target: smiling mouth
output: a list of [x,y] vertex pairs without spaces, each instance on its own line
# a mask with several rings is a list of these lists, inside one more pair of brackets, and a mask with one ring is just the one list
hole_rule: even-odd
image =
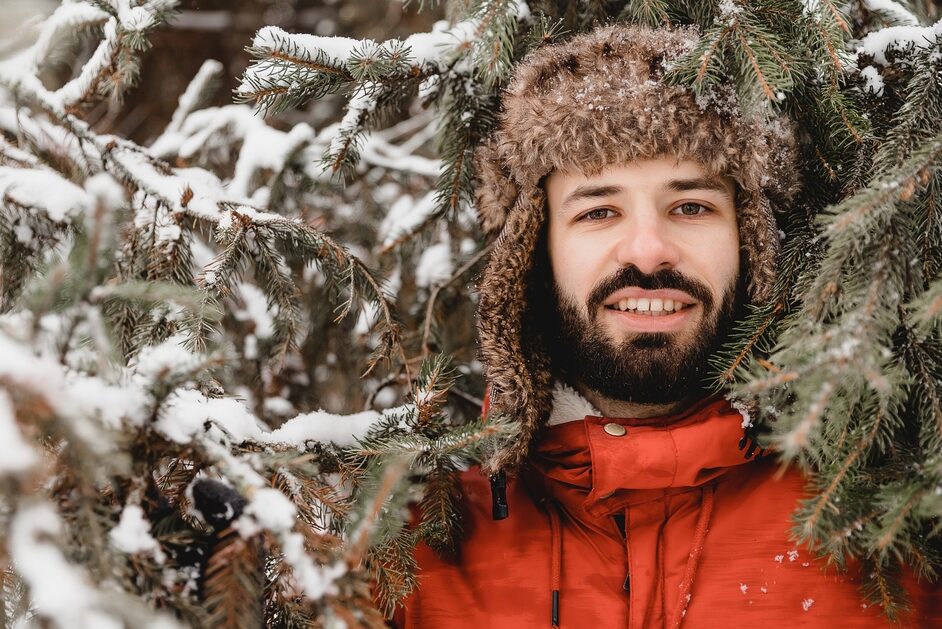
[[634,314],[655,317],[671,315],[689,309],[694,304],[687,304],[670,299],[650,298],[626,298],[614,304],[604,306],[610,310],[628,312]]

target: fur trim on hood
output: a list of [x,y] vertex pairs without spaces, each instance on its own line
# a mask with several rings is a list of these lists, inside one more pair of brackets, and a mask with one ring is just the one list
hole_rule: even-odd
[[718,90],[709,97],[697,98],[687,87],[667,85],[660,80],[672,62],[694,48],[699,34],[693,29],[653,29],[614,24],[533,51],[518,64],[503,97],[496,131],[475,151],[475,193],[481,225],[498,239],[481,279],[478,316],[482,357],[490,392],[490,410],[521,421],[522,439],[511,447],[494,453],[484,466],[491,473],[518,466],[527,455],[533,435],[545,423],[552,406],[554,377],[539,332],[528,324],[530,281],[546,213],[542,179],[554,170],[598,174],[608,166],[667,155],[699,162],[709,173],[731,177],[737,184],[737,209],[743,266],[752,303],[768,301],[776,277],[779,237],[774,212],[785,208],[797,191],[795,142],[788,122],[740,112],[733,91]]

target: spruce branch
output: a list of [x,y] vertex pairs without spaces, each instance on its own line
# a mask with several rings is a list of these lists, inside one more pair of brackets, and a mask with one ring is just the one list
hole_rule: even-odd
[[891,620],[895,619],[908,608],[905,602],[905,594],[900,583],[899,569],[894,569],[894,565],[868,560],[863,571],[866,576],[864,587],[864,592],[868,599],[880,605]]
[[367,563],[373,581],[377,584],[378,606],[386,617],[391,617],[397,605],[418,586],[418,566],[413,554],[415,543],[414,535],[404,534],[392,538],[370,548],[367,557]]
[[505,81],[514,59],[514,39],[517,29],[517,20],[518,5],[516,0],[478,0],[476,8],[471,10],[472,20],[476,21],[473,39],[472,62],[475,66],[478,78],[484,85],[491,87]]
[[255,629],[260,626],[262,615],[261,605],[260,556],[256,540],[244,538],[231,528],[219,533],[216,545],[208,561],[205,576],[205,604],[208,614],[207,619],[209,626],[227,629]]
[[350,254],[346,248],[336,243],[324,234],[295,222],[280,219],[267,222],[265,227],[288,249],[294,251],[300,261],[305,264],[312,262],[319,265],[333,276],[339,276],[341,270],[345,271],[348,299],[340,306],[337,319],[344,317],[351,309],[357,299],[365,299],[376,306],[381,331],[380,342],[376,351],[369,361],[365,375],[373,370],[379,362],[394,352],[398,354],[408,375],[408,361],[400,340],[399,324],[395,316],[393,307],[379,282],[361,260]]
[[422,336],[422,346],[423,358],[427,357],[431,350],[430,341],[434,319],[436,303],[442,291],[472,270],[488,255],[494,246],[494,243],[489,243],[452,274],[448,279],[441,283],[435,285],[427,301]]
[[382,472],[373,483],[371,495],[359,517],[350,519],[354,526],[350,534],[350,542],[345,554],[346,564],[352,566],[359,566],[364,562],[368,550],[372,544],[380,519],[380,515],[387,508],[387,502],[395,497],[395,493],[401,489],[401,483],[409,466],[406,458],[401,456],[389,456],[386,463],[381,467]]
[[911,314],[912,320],[918,334],[922,336],[928,336],[934,330],[941,330],[942,320],[942,278],[932,283],[930,287],[906,306]]
[[[716,384],[717,388],[725,388],[731,383],[737,380],[737,375],[758,349],[762,347],[764,338],[784,312],[785,306],[784,301],[777,301],[768,308],[755,311],[737,332],[744,332],[748,334],[745,343],[735,343],[737,353],[731,359],[722,352],[710,360],[714,369],[721,368]],[[757,326],[753,319],[758,316],[760,320]],[[740,336],[734,332],[734,336]]]
[[857,442],[843,463],[832,477],[828,485],[811,501],[813,508],[808,518],[802,518],[801,531],[801,539],[809,543],[813,546],[817,546],[821,541],[815,537],[818,531],[818,523],[825,509],[838,510],[832,499],[835,493],[841,485],[846,475],[853,469],[857,462],[867,451],[881,428],[884,415],[878,411],[869,433]]
[[664,0],[630,0],[624,4],[617,18],[620,21],[625,20],[640,24],[646,25],[651,27],[668,26],[672,24],[668,11],[668,3]]
[[298,324],[301,316],[299,303],[300,293],[282,256],[267,239],[262,231],[257,230],[255,242],[258,252],[254,259],[256,271],[267,291],[269,302],[269,309],[275,312],[275,324],[274,347],[269,358],[273,365],[281,365],[287,354],[297,349]]

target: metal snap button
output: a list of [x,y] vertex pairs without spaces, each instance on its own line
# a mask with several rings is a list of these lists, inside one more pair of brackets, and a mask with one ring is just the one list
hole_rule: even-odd
[[624,436],[627,432],[626,428],[619,424],[611,422],[613,423],[607,423],[603,426],[603,430],[608,434],[612,436],[619,437]]

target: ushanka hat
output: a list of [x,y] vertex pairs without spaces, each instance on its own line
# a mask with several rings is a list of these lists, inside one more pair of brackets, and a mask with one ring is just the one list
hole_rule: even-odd
[[533,436],[550,414],[554,381],[550,358],[532,322],[547,313],[531,311],[528,288],[546,217],[543,177],[556,170],[596,175],[608,166],[667,155],[698,162],[711,174],[727,176],[735,182],[742,266],[752,304],[768,302],[776,276],[779,235],[774,213],[785,208],[797,192],[796,153],[792,127],[783,119],[740,111],[733,90],[717,90],[711,96],[697,98],[689,88],[660,81],[673,62],[695,47],[699,37],[696,29],[653,29],[613,24],[531,52],[517,65],[502,98],[496,130],[474,152],[476,201],[482,228],[497,239],[479,283],[480,298],[478,312],[481,356],[489,388],[488,413],[508,416],[521,422],[522,436],[511,446],[494,452],[484,463],[484,470],[492,474],[517,466],[525,459]]

